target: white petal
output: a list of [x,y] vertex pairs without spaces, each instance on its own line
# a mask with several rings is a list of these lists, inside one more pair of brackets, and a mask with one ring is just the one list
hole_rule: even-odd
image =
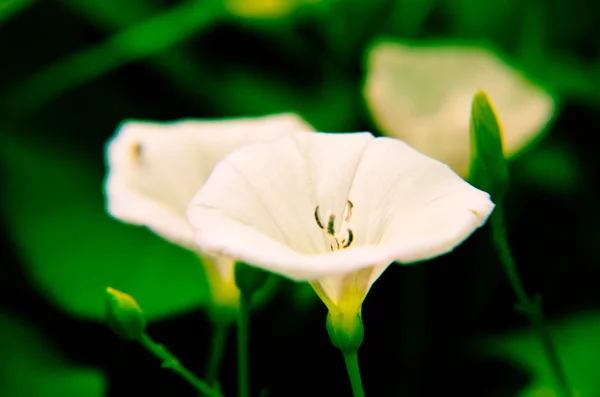
[[[366,143],[373,139],[372,134],[310,134],[311,139],[306,139],[305,134],[288,134],[272,142],[249,145],[227,156],[216,168],[204,187],[192,201],[188,214],[188,219],[197,231],[197,240],[204,241],[203,234],[212,242],[219,233],[213,229],[223,227],[210,223],[218,218],[232,220],[242,227],[249,225],[264,238],[302,254],[322,254],[328,250],[329,244],[324,231],[319,227],[315,217],[315,209],[319,205],[321,214],[328,214],[327,210],[337,211],[337,219],[341,220],[355,170]],[[204,216],[206,210],[219,213]],[[328,221],[321,215],[324,224]],[[249,237],[246,243],[253,239]]]
[[339,232],[343,220],[348,199],[349,192],[363,152],[367,146],[374,138],[370,133],[334,134],[321,133],[308,136],[297,135],[295,138],[300,152],[304,159],[304,165],[313,191],[317,200],[315,206],[319,205],[319,215],[322,222],[327,223],[329,211],[334,215],[334,229]]
[[469,123],[471,102],[475,92],[484,89],[494,103],[504,128],[506,154],[511,156],[531,142],[544,128],[549,121],[555,109],[555,101],[551,96],[501,60],[497,55],[483,48],[450,46],[413,47],[391,42],[383,42],[373,47],[368,56],[368,73],[364,90],[367,101],[376,122],[384,133],[404,140],[423,153],[447,163],[461,175],[467,176],[469,161]]
[[459,244],[486,221],[494,206],[488,194],[473,187],[463,180],[446,165],[420,153],[402,141],[390,138],[378,138],[370,144],[364,153],[349,198],[355,203],[353,215],[349,225],[354,231],[355,244],[360,245],[376,245],[388,250],[395,260],[406,263],[427,259],[446,253]]
[[309,131],[313,129],[293,113],[271,116],[222,120],[185,120],[168,123],[158,123],[143,121],[124,122],[108,144],[107,153],[108,173],[105,186],[108,211],[114,217],[126,222],[149,227],[156,233],[173,242],[191,248],[193,232],[185,216],[186,205],[206,180],[217,162],[232,150],[248,143],[270,139],[291,131]]
[[[488,195],[470,186],[444,165],[421,154],[399,141],[385,138],[373,139],[367,134],[313,134],[298,138],[300,134],[290,134],[270,142],[250,145],[233,152],[218,165],[205,185],[192,200],[188,210],[188,218],[195,230],[195,242],[208,253],[221,254],[300,280],[316,280],[323,277],[344,275],[363,268],[377,266],[382,270],[395,259],[407,260],[419,255],[424,259],[444,252],[459,243],[484,222],[493,207]],[[350,222],[357,240],[349,248],[329,253],[323,239],[326,233],[318,227],[314,218],[314,207],[330,196],[338,200],[354,200],[354,214]],[[394,238],[412,227],[416,235],[402,242]],[[426,212],[430,207],[437,210],[435,219],[429,219]],[[460,192],[466,200],[450,205]],[[346,178],[349,169],[354,178],[350,188]],[[358,166],[351,164],[349,153],[355,153]],[[370,278],[367,289],[381,272]],[[336,158],[345,166],[336,169]],[[413,225],[417,221],[422,221],[423,225]],[[429,230],[438,225],[441,230]],[[451,215],[443,210],[454,211]],[[471,210],[479,212],[476,217]]]
[[289,134],[270,142],[249,145],[232,153],[219,163],[204,186],[192,200],[188,209],[188,219],[196,231],[195,242],[208,253],[218,253],[259,266],[295,279],[311,280],[326,275],[344,274],[355,269],[394,260],[374,247],[363,247],[330,253],[328,239],[315,220],[315,207],[323,203],[322,209],[332,206],[339,210],[345,203],[358,162],[367,143],[374,141],[371,134],[311,134],[310,140],[300,134]]

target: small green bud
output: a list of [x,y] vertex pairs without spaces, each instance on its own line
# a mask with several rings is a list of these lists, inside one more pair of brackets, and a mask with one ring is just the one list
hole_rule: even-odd
[[472,104],[470,129],[471,155],[469,181],[472,185],[490,194],[496,203],[502,202],[509,186],[508,164],[503,151],[503,136],[501,124],[493,105],[485,91],[480,91],[475,94]]
[[141,338],[145,331],[146,327],[146,319],[140,307],[133,297],[127,294],[107,286],[106,293],[106,317],[109,327],[118,335],[126,339],[133,340],[137,340]]
[[362,343],[364,335],[364,329],[360,312],[351,314],[339,312],[332,312],[330,311],[327,316],[326,323],[327,330],[333,345],[345,353],[356,352]]
[[251,295],[264,286],[271,275],[270,273],[261,269],[254,267],[243,262],[236,262],[234,272],[235,283],[241,292],[247,295]]

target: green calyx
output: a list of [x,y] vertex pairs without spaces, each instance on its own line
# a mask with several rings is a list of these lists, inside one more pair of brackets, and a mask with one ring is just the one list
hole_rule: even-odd
[[361,315],[359,312],[355,313],[346,313],[335,311],[334,312],[330,311],[327,316],[326,325],[329,336],[333,345],[345,353],[349,353],[356,352],[362,343],[364,335],[364,329]]

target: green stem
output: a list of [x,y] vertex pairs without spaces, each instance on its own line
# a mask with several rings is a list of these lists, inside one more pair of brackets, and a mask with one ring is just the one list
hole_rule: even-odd
[[350,379],[352,391],[354,397],[364,397],[365,395],[363,388],[360,372],[359,366],[358,362],[357,351],[350,352],[343,352],[343,354],[348,374]]
[[144,333],[139,341],[143,346],[158,358],[163,361],[162,366],[163,368],[167,368],[176,373],[193,386],[200,393],[205,396],[212,397],[223,397],[220,393],[216,391],[203,381],[198,378],[182,365],[176,357],[166,349],[163,345],[155,343],[148,335]]
[[249,385],[248,362],[249,323],[251,299],[252,295],[248,293],[240,292],[240,305],[238,323],[238,332],[237,336],[238,344],[238,397],[249,397]]
[[516,269],[516,264],[513,257],[507,240],[506,229],[504,222],[503,208],[501,204],[497,204],[491,216],[490,220],[494,243],[509,282],[519,302],[518,306],[518,310],[528,317],[531,324],[537,333],[540,339],[556,383],[561,395],[565,397],[571,397],[572,393],[560,361],[555,347],[548,330],[544,323],[541,307],[540,299],[531,300],[524,288]]
[[213,322],[213,333],[210,348],[209,357],[207,363],[206,382],[212,386],[218,378],[218,374],[221,366],[225,350],[229,325],[225,322],[217,320]]

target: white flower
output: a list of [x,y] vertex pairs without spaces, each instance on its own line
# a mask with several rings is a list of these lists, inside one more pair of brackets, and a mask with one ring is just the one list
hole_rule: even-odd
[[226,9],[233,14],[246,18],[267,19],[284,17],[291,14],[305,4],[310,4],[317,3],[324,0],[225,0],[224,4]]
[[452,250],[486,221],[494,206],[488,195],[465,182],[447,166],[418,152],[400,140],[389,138],[375,138],[369,133],[335,134],[307,134],[289,133],[269,142],[253,144],[232,152],[219,163],[204,186],[192,200],[187,210],[188,218],[195,230],[194,240],[205,252],[225,255],[296,280],[308,280],[330,309],[358,311],[370,287],[391,262],[409,263],[434,257]]
[[193,231],[186,218],[186,207],[193,196],[202,186],[218,162],[231,151],[246,144],[271,139],[291,131],[313,131],[311,127],[296,115],[290,113],[263,117],[220,120],[185,120],[167,123],[160,123],[144,121],[131,121],[123,123],[109,143],[107,149],[107,161],[108,173],[105,186],[108,212],[114,217],[124,222],[147,227],[160,236],[176,244],[197,252],[202,258],[215,304],[236,306],[239,294],[233,280],[233,260],[221,255],[209,256],[199,251],[193,243]]
[[368,72],[365,82],[364,93],[375,122],[383,133],[404,140],[418,150],[449,165],[462,176],[467,176],[470,158],[469,133],[470,109],[473,97],[478,90],[486,90],[495,106],[504,128],[505,153],[510,157],[533,141],[547,125],[555,110],[555,101],[553,97],[485,48],[456,46],[411,46],[390,42],[381,42],[373,46],[368,55]]

